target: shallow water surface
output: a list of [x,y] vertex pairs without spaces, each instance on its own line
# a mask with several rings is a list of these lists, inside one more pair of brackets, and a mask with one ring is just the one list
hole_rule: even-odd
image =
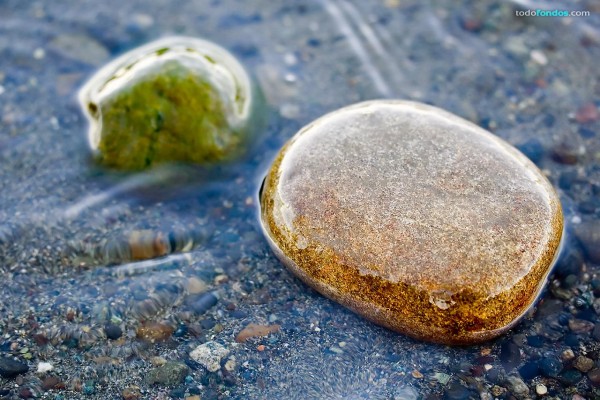
[[[0,295],[0,357],[14,356],[31,370],[11,380],[0,378],[0,398],[28,398],[29,394],[48,399],[121,398],[136,385],[144,399],[182,398],[198,394],[202,398],[293,398],[484,399],[534,396],[541,384],[556,398],[598,398],[600,380],[600,299],[600,116],[600,9],[595,1],[569,2],[568,8],[591,11],[591,17],[565,18],[517,17],[514,10],[542,7],[534,1],[424,2],[414,0],[370,2],[331,0],[290,2],[188,1],[76,1],[30,2],[0,0]],[[270,252],[257,223],[257,192],[267,167],[281,145],[305,124],[328,111],[357,101],[384,97],[417,100],[444,108],[488,129],[518,147],[540,167],[560,192],[566,214],[567,236],[564,253],[537,308],[515,330],[493,342],[471,347],[452,348],[420,343],[373,325],[312,291],[288,273]],[[168,166],[137,174],[110,173],[92,164],[87,142],[87,127],[76,100],[77,89],[106,61],[148,41],[171,34],[195,36],[215,41],[235,54],[256,79],[268,102],[267,127],[243,160],[208,171],[188,166]],[[217,372],[209,372],[189,357],[190,350],[212,339],[229,350]],[[183,381],[152,385],[146,377],[166,360],[186,364],[190,370]],[[281,326],[277,332],[238,343],[235,337],[250,323]],[[141,260],[153,254],[153,243],[164,243],[170,255]],[[545,9],[566,8],[565,2],[545,1]],[[53,371],[36,374],[40,362],[52,363]],[[120,338],[108,339],[109,326],[122,329]],[[578,362],[582,357],[593,362],[587,371]],[[50,386],[49,377],[62,383]]]

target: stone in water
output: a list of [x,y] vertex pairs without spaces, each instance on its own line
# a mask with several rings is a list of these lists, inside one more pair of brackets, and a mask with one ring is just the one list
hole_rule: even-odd
[[491,339],[510,329],[535,301],[541,291],[559,250],[563,228],[563,217],[559,200],[551,185],[533,163],[508,143],[463,119],[437,108],[418,103],[391,100],[360,103],[331,113],[306,126],[283,147],[268,173],[261,191],[261,222],[268,241],[277,257],[295,274],[318,291],[376,323],[419,339],[448,344],[469,344]]
[[172,37],[153,42],[125,54],[98,71],[80,91],[79,98],[82,107],[90,123],[89,141],[98,161],[103,165],[111,168],[127,170],[139,170],[159,163],[175,161],[208,164],[232,159],[244,152],[250,132],[254,130],[253,110],[256,106],[256,97],[249,77],[238,61],[226,50],[208,41],[185,37]]

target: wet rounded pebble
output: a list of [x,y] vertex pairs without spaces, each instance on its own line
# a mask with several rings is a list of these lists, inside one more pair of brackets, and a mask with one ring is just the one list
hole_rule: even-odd
[[561,354],[561,359],[564,361],[569,361],[575,358],[575,357],[574,353],[572,349],[565,349]]
[[57,377],[55,376],[48,376],[42,380],[41,386],[44,391],[48,391],[49,390],[54,389],[65,386],[63,382]]
[[591,332],[594,328],[594,323],[593,323],[589,321],[578,319],[571,319],[573,320],[569,320],[569,329],[574,333],[584,333]]
[[192,295],[186,299],[186,303],[190,305],[190,307],[196,314],[201,315],[205,313],[213,307],[218,303],[218,298],[216,294],[212,292],[209,292],[198,295]]
[[211,329],[216,325],[216,324],[215,320],[211,318],[207,318],[207,319],[201,321],[200,324],[201,328],[206,330]]
[[517,366],[520,362],[521,358],[520,351],[519,347],[515,344],[511,342],[505,342],[501,345],[500,352],[500,359],[505,368],[509,370]]
[[160,163],[175,161],[209,164],[234,158],[244,152],[251,131],[255,131],[253,117],[257,98],[248,75],[234,56],[218,45],[201,39],[186,37],[172,37],[161,39],[126,53],[101,69],[84,85],[79,94],[80,104],[90,123],[89,141],[98,161],[106,167],[128,170],[138,170]]
[[449,344],[468,344],[491,339],[510,329],[529,308],[540,293],[558,252],[563,226],[561,206],[555,191],[534,164],[514,148],[494,135],[454,115],[427,105],[403,101],[384,100],[361,103],[335,111],[306,126],[283,147],[270,169],[261,190],[261,221],[267,239],[277,257],[295,274],[318,291],[378,324],[420,339]]
[[244,342],[250,338],[266,336],[272,333],[278,332],[281,326],[276,324],[272,325],[263,325],[251,323],[250,322],[243,330],[239,332],[235,339],[239,343]]
[[121,327],[115,324],[109,323],[104,328],[107,338],[113,340],[119,339],[122,335],[122,331]]
[[600,220],[596,220],[592,221],[585,221],[575,227],[575,233],[582,245],[586,253],[592,262],[596,263],[600,263]]
[[27,399],[34,398],[34,395],[30,388],[24,387],[19,389],[19,397],[23,399]]
[[591,359],[584,356],[578,356],[574,361],[572,366],[582,372],[587,372],[591,370],[594,366],[594,361]]
[[543,384],[540,384],[536,385],[536,393],[541,396],[547,394],[548,392],[547,387]]
[[562,371],[558,377],[558,379],[559,379],[566,384],[570,385],[574,385],[581,380],[583,376],[581,372],[573,369]]
[[14,359],[5,357],[0,357],[0,375],[4,378],[10,379],[22,374],[29,372],[29,367],[24,363]]
[[136,334],[137,338],[147,342],[155,343],[156,342],[161,342],[165,341],[170,338],[174,331],[174,329],[172,326],[161,323],[155,322],[148,322],[141,325],[137,328]]
[[521,367],[518,369],[520,376],[524,379],[529,380],[534,378],[538,375],[539,371],[539,367],[537,361],[531,361],[526,363]]
[[539,366],[540,370],[544,376],[549,377],[556,378],[561,371],[563,367],[561,362],[557,359],[552,357],[543,357],[539,362]]
[[600,386],[600,369],[595,369],[588,372],[587,375],[591,383],[595,386]]
[[187,288],[189,293],[192,294],[199,294],[204,292],[208,289],[208,285],[202,280],[196,277],[191,277],[187,283]]
[[600,113],[597,106],[593,103],[589,103],[584,105],[576,111],[575,118],[578,123],[584,124],[596,121],[600,118]]
[[144,260],[163,256],[169,253],[170,249],[169,246],[168,238],[161,233],[157,233],[151,230],[136,230],[129,233],[128,242],[132,260]]
[[451,384],[445,392],[445,398],[449,400],[464,400],[469,398],[472,394],[467,387],[464,386],[456,382]]
[[173,386],[183,382],[189,370],[186,364],[175,362],[168,362],[149,371],[146,379],[149,384],[157,384],[167,386]]

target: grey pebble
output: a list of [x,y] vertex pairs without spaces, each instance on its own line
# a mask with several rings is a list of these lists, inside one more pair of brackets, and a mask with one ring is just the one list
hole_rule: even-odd
[[190,354],[190,358],[205,367],[209,372],[216,372],[220,367],[221,359],[229,354],[229,350],[219,343],[213,341],[209,341],[196,347]]
[[600,342],[600,323],[596,323],[593,330],[592,335],[592,336],[595,340],[599,340]]
[[16,377],[18,375],[28,372],[29,368],[26,364],[8,357],[0,357],[0,376],[8,379]]
[[506,342],[502,344],[500,352],[500,359],[505,368],[508,371],[512,369],[520,363],[520,351],[519,347],[515,344],[510,342]]
[[185,364],[177,362],[168,362],[165,364],[149,371],[146,379],[149,384],[158,384],[166,386],[173,386],[182,382],[185,378],[188,372],[188,368]]
[[196,314],[201,315],[205,313],[217,304],[218,300],[216,293],[212,292],[208,292],[203,294],[195,296],[191,296],[187,300],[191,308]]
[[539,363],[539,367],[544,376],[554,378],[556,378],[562,370],[563,368],[562,364],[559,360],[554,357],[543,357]]
[[121,327],[115,324],[109,323],[104,328],[106,336],[110,339],[113,340],[119,339],[122,335],[122,331]]
[[596,220],[592,221],[585,221],[575,227],[575,233],[590,260],[595,263],[600,263],[600,220]]
[[445,392],[445,398],[449,400],[465,400],[470,398],[471,394],[468,388],[457,382],[451,384]]
[[417,400],[418,398],[418,393],[415,388],[414,388],[410,386],[405,386],[400,388],[399,388],[394,392],[393,399],[396,400]]
[[108,50],[98,41],[86,35],[80,34],[74,34],[70,35],[62,34],[57,36],[50,42],[49,47],[61,55],[68,58],[96,66],[100,65],[110,57]]
[[530,392],[528,387],[523,380],[517,377],[513,376],[508,376],[507,380],[510,386],[510,390],[515,394],[521,396],[526,395]]

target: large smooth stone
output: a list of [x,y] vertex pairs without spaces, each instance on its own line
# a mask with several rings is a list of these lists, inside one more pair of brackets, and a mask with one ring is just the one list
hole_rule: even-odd
[[561,206],[553,188],[534,164],[512,146],[490,133],[461,118],[437,108],[417,103],[391,100],[359,103],[328,114],[305,127],[284,146],[271,166],[261,191],[261,220],[266,237],[276,255],[291,271],[316,290],[376,323],[419,339],[448,344],[469,344],[490,339],[510,329],[533,303],[542,289],[559,249],[563,227]]
[[257,97],[248,75],[235,57],[218,45],[204,40],[187,37],[170,37],[153,42],[128,52],[99,70],[80,90],[79,99],[83,110],[90,123],[89,134],[90,145],[98,162],[106,167],[125,170],[138,170],[166,162],[184,162],[208,165],[233,159],[243,153],[258,122],[254,111],[257,107]]

